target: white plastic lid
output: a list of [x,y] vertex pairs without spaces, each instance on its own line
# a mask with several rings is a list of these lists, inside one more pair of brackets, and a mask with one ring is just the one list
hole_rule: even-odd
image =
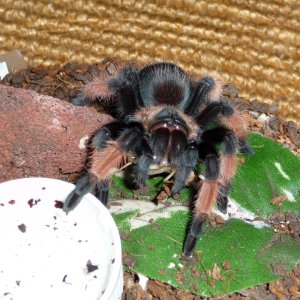
[[100,201],[90,194],[86,195],[78,206],[73,211],[66,215],[60,207],[65,198],[74,187],[72,184],[59,180],[44,178],[25,178],[5,182],[0,184],[0,236],[1,244],[0,267],[0,299],[12,299],[17,300],[32,299],[73,299],[83,300],[95,299],[110,300],[121,299],[123,284],[123,279],[120,237],[115,223],[110,214]]

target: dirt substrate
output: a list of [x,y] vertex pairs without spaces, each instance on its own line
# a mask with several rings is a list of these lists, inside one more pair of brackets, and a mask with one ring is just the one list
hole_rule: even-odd
[[[0,83],[16,87],[34,90],[42,94],[49,95],[70,102],[72,98],[80,95],[82,87],[87,80],[96,74],[101,70],[108,69],[113,66],[110,62],[105,61],[101,63],[92,65],[72,63],[62,66],[57,65],[46,67],[29,68],[6,76]],[[286,121],[280,118],[277,114],[277,107],[255,101],[247,101],[238,95],[237,89],[231,84],[226,85],[223,93],[225,98],[228,98],[239,109],[245,112],[245,115],[249,122],[251,131],[258,132],[280,143],[291,150],[294,154],[300,157],[300,131],[294,122]],[[283,279],[270,283],[250,288],[228,296],[210,298],[214,299],[263,299],[267,300],[276,299],[300,299],[300,264],[290,273],[286,274],[279,270],[274,270]],[[140,286],[138,275],[126,272],[124,278],[124,300],[154,299],[169,300],[174,300],[179,299],[186,300],[205,299],[190,293],[187,293],[158,281],[148,280],[145,290]],[[300,242],[300,221],[299,217],[293,214],[282,214],[278,212],[273,217],[271,221],[275,231],[279,234],[288,234]],[[98,109],[103,111],[102,106]]]

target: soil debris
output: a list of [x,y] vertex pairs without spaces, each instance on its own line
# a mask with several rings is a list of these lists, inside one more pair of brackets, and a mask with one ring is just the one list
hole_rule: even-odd
[[222,261],[222,266],[224,270],[230,270],[231,268],[231,263],[228,261],[224,261],[223,263]]
[[31,208],[36,205],[42,200],[38,199],[36,200],[32,199],[29,199],[31,200],[27,200],[29,201],[27,202],[30,208]]
[[129,235],[122,231],[120,231],[120,236],[121,240],[126,241],[130,241],[131,239],[130,235]]
[[123,256],[122,261],[124,265],[130,268],[132,268],[136,265],[137,261],[136,259],[131,256],[127,255],[125,256]]
[[283,195],[279,195],[272,198],[270,202],[271,205],[277,205],[282,203],[282,202],[287,200],[287,197],[284,193]]
[[62,209],[64,205],[64,203],[63,202],[59,200],[55,200],[55,207],[59,209]]
[[89,273],[90,273],[98,269],[98,265],[93,265],[91,261],[92,260],[88,260],[86,264],[88,274]]
[[18,229],[23,233],[25,233],[27,228],[26,229],[26,225],[23,223],[19,225],[18,224]]
[[275,212],[271,217],[269,220],[270,223],[278,234],[286,234],[290,236],[296,240],[296,241],[300,242],[300,216],[297,215],[293,212],[281,213],[283,212]]

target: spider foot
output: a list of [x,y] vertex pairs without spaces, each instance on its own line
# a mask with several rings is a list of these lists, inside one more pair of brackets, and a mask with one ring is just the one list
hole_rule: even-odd
[[88,193],[91,188],[92,183],[91,185],[90,179],[88,175],[86,175],[82,177],[77,181],[75,189],[68,195],[64,203],[63,209],[67,214],[75,208],[80,202],[83,196],[87,193]]
[[198,215],[193,218],[184,246],[184,254],[187,260],[193,256],[193,252],[196,246],[199,236],[201,232],[202,226],[206,218],[206,215],[202,214],[203,215]]
[[104,206],[107,206],[108,202],[109,189],[109,185],[108,180],[104,180],[100,182],[99,182],[95,185],[95,189],[94,194],[100,201]]
[[72,104],[78,106],[85,106],[88,102],[86,98],[82,96],[78,97],[72,99]]
[[228,197],[226,196],[221,196],[219,197],[218,197],[217,201],[217,205],[218,209],[221,213],[226,214],[227,212],[228,201]]
[[255,154],[255,152],[249,144],[245,141],[239,141],[239,151],[246,154],[251,155]]

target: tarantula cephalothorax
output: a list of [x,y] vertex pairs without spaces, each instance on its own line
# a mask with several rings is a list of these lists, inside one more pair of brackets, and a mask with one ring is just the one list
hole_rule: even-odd
[[131,172],[135,188],[144,185],[153,166],[160,168],[169,167],[175,171],[174,185],[172,190],[173,194],[179,192],[185,185],[190,175],[195,169],[197,163],[202,162],[205,168],[204,179],[199,185],[194,207],[193,218],[190,224],[183,251],[187,256],[191,256],[194,249],[204,221],[215,203],[222,212],[226,212],[228,200],[227,196],[237,164],[236,152],[241,151],[249,154],[253,152],[246,142],[246,135],[247,131],[245,121],[235,108],[221,97],[222,85],[220,81],[212,77],[205,77],[195,82],[179,67],[173,63],[161,62],[147,65],[140,69],[130,66],[125,66],[110,74],[96,77],[85,86],[83,97],[75,99],[73,103],[79,105],[83,105],[96,100],[109,100],[114,101],[117,112],[116,120],[102,127],[96,132],[91,141],[92,151],[87,174],[79,179],[74,190],[68,195],[63,208],[67,213],[74,208],[86,193],[91,192],[106,206],[108,200],[109,178],[117,169],[125,165],[129,156],[133,161]]

